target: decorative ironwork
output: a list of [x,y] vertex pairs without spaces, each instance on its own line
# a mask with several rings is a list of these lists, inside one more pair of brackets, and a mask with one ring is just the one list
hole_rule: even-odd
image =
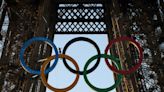
[[57,23],[55,29],[56,27],[57,32],[62,33],[63,32],[68,33],[81,32],[79,33],[83,32],[90,33],[95,33],[93,32],[97,33],[95,32],[102,33],[100,32],[105,33],[106,26],[104,22],[59,22]]
[[81,33],[85,34],[94,33],[107,33],[106,30],[105,17],[104,18],[105,12],[103,5],[104,4],[58,4],[57,15],[57,22],[55,26],[55,33],[64,34],[77,34]]

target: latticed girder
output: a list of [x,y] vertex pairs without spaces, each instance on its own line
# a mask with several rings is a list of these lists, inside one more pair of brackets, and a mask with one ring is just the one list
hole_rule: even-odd
[[[163,91],[163,86],[161,82],[162,77],[164,73],[160,70],[163,68],[159,67],[163,65],[162,60],[161,53],[159,50],[158,45],[159,47],[158,40],[161,35],[162,37],[162,32],[161,32],[163,27],[160,25],[163,25],[162,20],[162,16],[160,16],[160,14],[162,6],[161,7],[163,1],[159,0],[153,0],[150,2],[145,1],[147,0],[130,1],[126,0],[124,1],[128,1],[127,5],[123,5],[126,6],[126,12],[124,12],[124,14],[120,16],[120,20],[122,25],[122,30],[127,32],[129,36],[132,36],[135,40],[139,42],[143,48],[145,55],[145,59],[143,59],[143,63],[145,66],[145,63],[147,67],[145,70],[141,68],[139,71],[142,74],[136,74],[136,76],[140,76],[141,75],[145,78],[141,79],[139,79],[138,82],[139,89],[143,92],[148,92],[146,91],[153,92],[158,92]],[[156,73],[154,74],[158,76],[153,76],[156,78],[151,78],[147,76],[150,75],[150,76],[153,74],[150,74],[152,71]],[[133,54],[135,59],[135,57],[137,53],[135,54]]]
[[[55,22],[56,20],[55,29],[55,33],[58,34],[105,34],[103,33],[107,34],[107,30],[106,21],[105,22],[106,17],[105,15],[107,12],[103,3],[84,3],[80,4],[76,3],[66,4],[59,3],[58,5],[57,3],[56,16],[57,16]],[[110,19],[110,16],[109,17]]]

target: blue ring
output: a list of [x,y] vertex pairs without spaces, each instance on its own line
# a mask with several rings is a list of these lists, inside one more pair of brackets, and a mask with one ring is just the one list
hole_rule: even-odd
[[20,62],[23,68],[28,72],[32,74],[36,74],[40,75],[41,71],[40,73],[40,70],[34,70],[29,67],[25,64],[25,61],[23,55],[24,57],[24,53],[26,49],[32,42],[37,41],[42,41],[46,42],[54,48],[55,53],[56,57],[52,66],[51,66],[47,69],[45,70],[45,74],[47,74],[51,71],[53,70],[56,65],[58,61],[58,52],[57,48],[53,42],[47,38],[43,37],[34,37],[24,43],[20,51],[19,58],[20,58]]

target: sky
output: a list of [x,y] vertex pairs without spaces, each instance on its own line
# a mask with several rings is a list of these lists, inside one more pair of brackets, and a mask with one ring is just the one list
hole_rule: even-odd
[[[95,55],[97,55],[97,52],[93,45],[87,42],[83,41],[77,41],[69,46],[66,52],[66,54],[70,56],[77,61],[78,64],[81,71],[83,70],[84,66],[88,59]],[[52,72],[49,73],[48,82],[48,83],[54,87],[59,88],[64,88],[70,85],[74,80],[76,76],[76,74],[71,73],[64,65],[62,59],[59,59],[58,63]],[[114,84],[113,72],[108,68],[103,58],[102,58],[98,67],[91,73],[87,75],[88,78],[91,83],[95,86],[101,88],[106,88]],[[67,42],[74,38],[79,37],[86,37],[91,39],[96,42],[100,49],[102,54],[103,54],[106,46],[107,46],[108,42],[108,38],[106,34],[95,34],[89,35],[91,34],[85,35],[71,35],[69,34],[65,35],[61,34],[56,34],[54,38],[54,42],[57,47],[57,48],[61,48],[62,51],[64,47]],[[83,75],[80,75],[79,81],[78,82],[74,88],[69,91],[70,92],[96,92],[88,86],[85,82]],[[91,63],[88,68],[92,67],[95,64],[96,60]],[[68,62],[68,63],[71,67],[75,69],[75,68],[72,64]],[[52,92],[47,87],[46,92]],[[115,92],[117,91],[113,90],[109,92]],[[54,55],[54,52],[52,52],[52,55]],[[52,61],[51,64],[53,63]]]

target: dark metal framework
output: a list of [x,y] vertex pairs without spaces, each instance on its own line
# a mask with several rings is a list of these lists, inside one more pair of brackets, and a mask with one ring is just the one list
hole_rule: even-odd
[[57,6],[56,14],[57,14],[56,18],[55,30],[55,34],[107,34],[107,27],[105,21],[105,8],[103,3],[83,3],[77,4],[79,3],[74,3],[68,4],[58,3]]
[[[138,1],[140,2],[135,1],[131,2],[129,0],[127,8],[127,12],[128,18],[130,22],[127,27],[127,33],[135,39],[141,44],[144,51],[144,57],[143,62],[141,66],[134,76],[136,76],[138,88],[140,92],[161,92],[162,90],[162,86],[157,84],[159,83],[158,79],[159,75],[156,71],[153,70],[151,65],[152,65],[153,62],[156,62],[157,65],[157,61],[160,62],[160,60],[156,58],[158,60],[153,60],[153,59],[155,55],[153,55],[151,50],[157,51],[158,50],[154,48],[150,46],[149,46],[153,41],[158,39],[159,33],[156,37],[155,31],[158,26],[161,26],[160,21],[159,15],[157,10],[155,10],[160,5],[154,5],[156,6],[149,5],[149,3],[145,1]],[[134,47],[131,47],[131,50],[132,60],[137,60],[138,56],[137,57],[138,53],[137,54],[134,48]],[[153,16],[157,16],[158,18],[157,22],[155,22]],[[155,68],[159,71],[161,65]],[[143,4],[145,2],[146,7],[142,6],[141,3]],[[157,4],[156,0],[154,3],[150,2],[153,4]],[[149,39],[153,38],[153,40],[151,40]],[[158,23],[159,21],[159,24],[155,24]],[[149,27],[149,28],[146,27],[150,26]],[[145,14],[147,13],[148,15]],[[155,6],[156,8],[154,8]],[[147,40],[148,38],[149,40]],[[157,45],[156,43],[155,45]],[[134,85],[136,85],[135,83]],[[140,7],[141,6],[143,7]],[[147,7],[149,8],[146,8]],[[155,63],[154,64],[155,66]]]
[[[147,63],[149,62],[144,62],[147,60],[143,59],[143,62],[141,66],[136,73],[136,76],[135,76],[137,80],[138,86],[139,91],[142,92],[149,92],[147,91],[152,92],[160,92],[160,88],[159,85],[156,84],[157,80],[157,74],[153,71],[152,70],[150,67],[151,66]],[[130,47],[131,52],[132,60],[139,61],[137,60],[138,58],[138,53],[136,53],[137,51],[134,46],[130,46]],[[150,63],[150,60],[149,61]]]

